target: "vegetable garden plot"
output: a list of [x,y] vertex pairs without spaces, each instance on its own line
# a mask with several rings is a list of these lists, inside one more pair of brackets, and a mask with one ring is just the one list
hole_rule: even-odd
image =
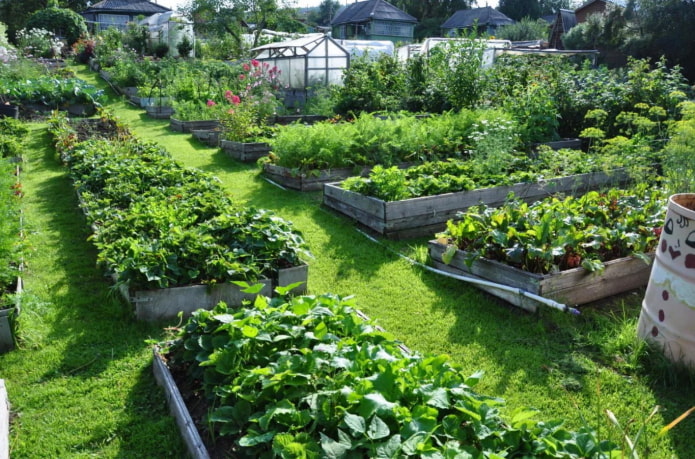
[[[241,288],[229,282],[261,283],[264,287],[263,294],[271,295],[273,285],[306,283],[307,270],[296,249],[305,253],[304,240],[288,223],[267,211],[236,205],[224,192],[215,178],[196,170],[186,169],[175,162],[158,146],[141,142],[133,138],[118,142],[94,141],[78,142],[74,133],[63,118],[52,121],[52,129],[63,160],[67,163],[87,219],[94,232],[93,240],[99,252],[98,260],[114,275],[116,284],[127,299],[135,304],[137,317],[147,320],[175,317],[179,311],[188,313],[201,307],[210,307],[222,300],[241,302],[242,296]],[[290,268],[291,276],[284,273]]]
[[541,182],[525,183],[429,196],[390,202],[343,189],[339,183],[325,184],[323,203],[327,206],[354,219],[359,223],[387,237],[398,239],[423,236],[444,229],[447,221],[455,217],[457,213],[480,204],[495,206],[503,204],[511,192],[524,201],[530,202],[559,193],[576,194],[611,185],[617,185],[627,182],[630,177],[623,171],[617,171],[613,174],[598,172],[551,179]]

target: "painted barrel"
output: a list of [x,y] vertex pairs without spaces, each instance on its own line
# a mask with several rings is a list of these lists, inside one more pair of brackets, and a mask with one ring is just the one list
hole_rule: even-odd
[[638,326],[638,335],[662,345],[665,355],[674,362],[682,362],[695,368],[695,193],[675,194],[669,200],[665,222],[660,237],[659,244],[641,310]]

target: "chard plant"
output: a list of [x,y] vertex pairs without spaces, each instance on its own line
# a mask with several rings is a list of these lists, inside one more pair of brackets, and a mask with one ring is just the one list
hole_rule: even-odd
[[549,273],[582,266],[589,271],[601,271],[606,261],[632,255],[650,262],[647,254],[653,251],[657,243],[663,222],[666,196],[661,188],[648,190],[645,184],[633,190],[612,189],[605,192],[590,192],[578,198],[550,198],[531,204],[517,200],[512,196],[506,204],[498,208],[479,206],[461,213],[457,219],[448,221],[446,231],[437,235],[438,239],[449,246],[443,258],[446,263],[458,249],[467,252],[467,263],[472,264],[479,258],[496,260],[527,271],[537,273]]
[[178,338],[167,351],[169,365],[185,372],[212,407],[208,417],[211,437],[231,437],[233,447],[226,453],[239,457],[335,457],[514,457],[519,456],[553,458],[607,457],[618,452],[610,442],[600,441],[588,426],[575,433],[564,428],[561,421],[534,421],[534,410],[519,409],[507,420],[500,415],[503,400],[478,393],[473,389],[482,374],[466,375],[444,355],[422,355],[410,353],[389,335],[358,315],[353,300],[326,294],[271,300],[259,296],[253,305],[230,309],[222,302],[212,310],[199,310],[182,326]]

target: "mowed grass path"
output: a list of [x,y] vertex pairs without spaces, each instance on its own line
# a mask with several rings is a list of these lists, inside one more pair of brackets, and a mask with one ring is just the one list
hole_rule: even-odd
[[[695,422],[688,418],[666,437],[657,438],[656,431],[693,405],[692,387],[666,387],[652,384],[648,375],[622,370],[611,350],[629,348],[643,292],[631,293],[585,308],[579,318],[546,309],[534,316],[513,308],[469,286],[416,268],[358,232],[351,221],[321,207],[321,192],[303,193],[277,188],[260,177],[256,166],[237,163],[216,149],[203,146],[186,134],[170,132],[167,121],[149,119],[143,112],[115,98],[110,107],[139,137],[160,143],[181,163],[215,174],[238,202],[273,210],[302,231],[314,255],[310,263],[309,292],[354,295],[361,309],[412,349],[420,352],[447,353],[470,374],[482,369],[484,377],[477,391],[507,399],[506,414],[527,406],[539,409],[538,419],[562,419],[575,430],[587,423],[601,429],[602,438],[620,439],[616,431],[610,429],[603,410],[611,409],[624,425],[631,421],[633,436],[656,404],[665,409],[649,422],[642,451],[649,450],[652,457],[695,457]],[[108,284],[95,266],[95,254],[68,178],[48,147],[42,126],[35,127],[24,180],[31,252],[28,258],[27,286],[28,296],[22,319],[23,348],[0,357],[0,377],[5,378],[17,415],[12,431],[13,457],[171,457],[181,454],[181,446],[150,371],[151,352],[145,340],[163,338],[162,325],[136,323],[128,306],[108,293]],[[422,259],[426,240],[399,242],[382,241],[385,246]],[[81,70],[79,76],[97,82],[92,74]]]

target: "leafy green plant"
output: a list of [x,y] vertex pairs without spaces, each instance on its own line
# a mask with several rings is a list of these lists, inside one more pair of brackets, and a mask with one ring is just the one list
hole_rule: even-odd
[[126,283],[135,288],[160,288],[203,283],[210,284],[232,280],[254,280],[261,276],[275,278],[279,269],[301,264],[300,256],[308,254],[303,238],[289,223],[266,211],[236,204],[224,193],[215,179],[199,171],[185,169],[169,158],[167,153],[154,144],[143,143],[129,136],[121,140],[80,140],[59,114],[51,123],[61,157],[68,166],[81,200],[83,209],[94,230],[92,239],[99,251],[98,260],[118,275],[118,283]]
[[695,161],[693,161],[693,146],[695,142],[695,103],[689,101],[681,103],[682,120],[675,122],[671,129],[671,137],[662,152],[664,170],[667,181],[667,186],[671,194],[689,192],[695,192]]
[[530,455],[536,457],[590,457],[612,453],[613,444],[598,441],[590,429],[572,432],[562,428],[561,422],[533,422],[534,411],[519,409],[508,422],[499,415],[503,400],[475,393],[473,388],[482,375],[478,373],[468,377],[444,355],[424,356],[409,353],[386,333],[359,316],[353,300],[327,294],[274,300],[258,297],[254,304],[240,309],[232,309],[221,303],[211,311],[199,310],[183,325],[178,338],[167,351],[169,365],[186,371],[190,380],[196,381],[213,408],[208,418],[215,436],[231,436],[234,442],[233,453],[241,457],[426,457],[481,455]]
[[61,35],[67,41],[67,45],[71,46],[80,39],[87,36],[87,27],[84,17],[71,9],[67,8],[59,8],[55,6],[37,10],[29,19],[26,25],[26,29],[44,29],[52,32],[57,35]]
[[3,158],[0,162],[0,292],[0,309],[11,305],[9,298],[13,291],[18,274],[22,255],[22,248],[20,218],[20,199],[22,195],[21,185],[16,175],[16,166]]
[[[606,147],[600,154],[588,155],[581,151],[568,149],[554,150],[549,147],[538,148],[533,156],[511,152],[497,152],[493,148],[487,157],[474,151],[470,158],[463,160],[435,161],[400,169],[394,166],[387,168],[378,165],[373,168],[366,177],[351,177],[342,182],[341,187],[348,190],[387,201],[393,201],[496,186],[501,186],[540,181],[577,174],[605,171],[608,175],[615,173],[618,168],[629,167],[630,171],[640,168],[646,170],[652,170],[652,155],[650,151],[621,149],[619,144],[613,144],[614,149]],[[503,129],[502,134],[508,136]]]
[[457,113],[450,112],[440,115],[422,118],[403,113],[380,117],[364,113],[351,122],[338,122],[331,120],[307,126],[297,124],[278,127],[271,141],[272,153],[269,160],[280,166],[303,171],[340,167],[371,166],[378,164],[388,166],[404,163],[464,156],[472,143],[471,137],[474,123],[483,119],[496,117],[490,112],[464,110]]
[[449,259],[457,249],[468,253],[467,262],[472,263],[479,257],[497,260],[530,272],[545,273],[573,268],[581,266],[589,271],[601,270],[605,261],[632,255],[648,260],[646,254],[654,250],[663,221],[663,213],[665,196],[662,190],[648,190],[643,186],[632,191],[612,189],[604,193],[590,192],[579,198],[548,198],[532,204],[521,202],[511,197],[508,203],[498,209],[480,206],[461,213],[459,219],[448,221],[446,231],[437,236],[451,247],[444,258]]

